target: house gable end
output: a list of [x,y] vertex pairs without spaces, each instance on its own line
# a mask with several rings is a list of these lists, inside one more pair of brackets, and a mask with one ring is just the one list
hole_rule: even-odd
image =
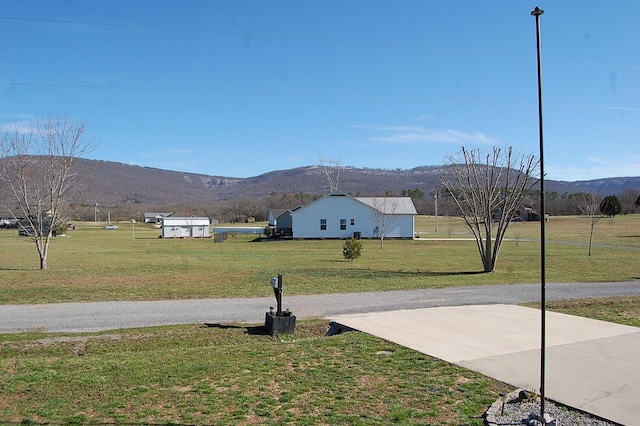
[[353,197],[344,193],[334,192],[297,209],[291,211],[291,227],[294,238],[346,238],[358,235],[364,238],[376,238],[379,231],[377,220],[379,213],[395,217],[393,229],[389,230],[388,236],[403,238],[413,238],[415,207],[409,197]]

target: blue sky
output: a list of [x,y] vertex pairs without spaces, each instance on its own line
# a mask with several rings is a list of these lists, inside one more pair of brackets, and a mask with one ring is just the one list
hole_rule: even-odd
[[519,1],[336,0],[172,1],[0,0],[0,126],[22,125],[51,112],[86,121],[97,148],[87,158],[212,175],[247,177],[275,170],[318,164],[322,156],[347,166],[406,170],[421,165],[440,165],[463,145],[474,149],[513,145],[519,152],[538,154],[537,87],[534,7],[546,10],[541,18],[544,113],[545,168],[548,178],[569,181],[640,174],[640,2],[636,0],[593,1],[570,0],[542,3]]

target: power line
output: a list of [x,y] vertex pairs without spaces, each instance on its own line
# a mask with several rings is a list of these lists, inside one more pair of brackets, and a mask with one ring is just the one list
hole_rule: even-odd
[[[476,55],[500,57],[515,57],[509,54],[485,51],[444,48],[409,44],[331,38],[310,36],[264,33],[185,27],[159,26],[139,24],[129,24],[52,19],[0,16],[0,19],[17,21],[51,23],[57,24],[99,26],[117,28],[185,32],[227,35],[267,38],[311,41],[331,43],[360,45],[378,47],[440,52],[452,54]],[[622,68],[640,70],[640,66],[627,64],[617,64],[566,59],[558,59],[554,62],[558,62],[593,66]]]
[[[339,94],[300,92],[264,91],[254,90],[242,90],[170,87],[137,86],[98,85],[31,82],[20,82],[0,81],[0,85],[11,86],[51,87],[56,88],[83,89],[92,89],[144,91],[211,94],[218,95],[243,95],[276,96],[340,99],[401,102],[432,102],[442,104],[466,104],[487,105],[520,106],[525,104],[515,102],[485,101],[474,99],[449,99],[420,97],[373,95]],[[640,111],[640,107],[601,106],[595,105],[583,105],[555,104],[551,103],[545,106],[553,108],[572,109],[614,110],[621,111]]]
[[356,44],[385,47],[426,50],[438,50],[447,51],[450,49],[442,49],[425,46],[411,45],[395,43],[352,40],[309,36],[263,33],[223,30],[183,27],[157,26],[138,24],[128,24],[64,20],[0,16],[0,19],[9,20],[51,23],[62,24],[100,26],[133,29],[140,29],[183,32],[207,33],[211,34],[232,35],[236,36],[270,38],[314,41],[345,44]]
[[429,101],[437,101],[443,103],[482,103],[481,101],[475,100],[451,99],[447,100],[421,97],[370,95],[342,94],[299,92],[266,91],[252,90],[209,89],[203,88],[153,87],[155,86],[132,86],[76,84],[51,83],[35,82],[20,82],[0,81],[0,85],[32,86],[42,87],[92,89],[126,90],[194,93],[227,94],[280,96],[330,98],[393,101],[414,101],[418,102]]
[[629,111],[640,111],[640,107],[628,107],[606,106],[580,105],[555,104],[548,104],[545,106],[549,107],[579,109],[583,109],[606,110]]

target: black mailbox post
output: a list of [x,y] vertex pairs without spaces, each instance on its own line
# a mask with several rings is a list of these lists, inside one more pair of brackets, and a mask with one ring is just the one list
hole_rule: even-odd
[[274,313],[272,308],[265,314],[265,326],[268,332],[273,336],[281,334],[294,334],[296,318],[288,309],[284,313],[282,310],[282,299],[283,285],[282,274],[278,274],[277,278],[271,278],[271,284],[273,288],[277,304],[276,312]]

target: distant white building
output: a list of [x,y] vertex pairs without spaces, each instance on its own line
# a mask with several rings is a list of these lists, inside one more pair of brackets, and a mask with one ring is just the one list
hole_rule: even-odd
[[208,217],[164,217],[162,221],[162,238],[210,238],[210,222]]
[[296,239],[311,238],[347,238],[356,236],[362,238],[379,238],[384,231],[384,238],[414,238],[414,217],[417,213],[414,205],[410,197],[353,197],[341,192],[335,192],[312,202],[307,205],[284,212],[277,216],[275,235],[286,236],[291,236]]
[[174,213],[164,213],[154,212],[150,212],[148,213],[144,213],[144,222],[147,223],[156,223],[160,224],[164,218],[169,217]]

